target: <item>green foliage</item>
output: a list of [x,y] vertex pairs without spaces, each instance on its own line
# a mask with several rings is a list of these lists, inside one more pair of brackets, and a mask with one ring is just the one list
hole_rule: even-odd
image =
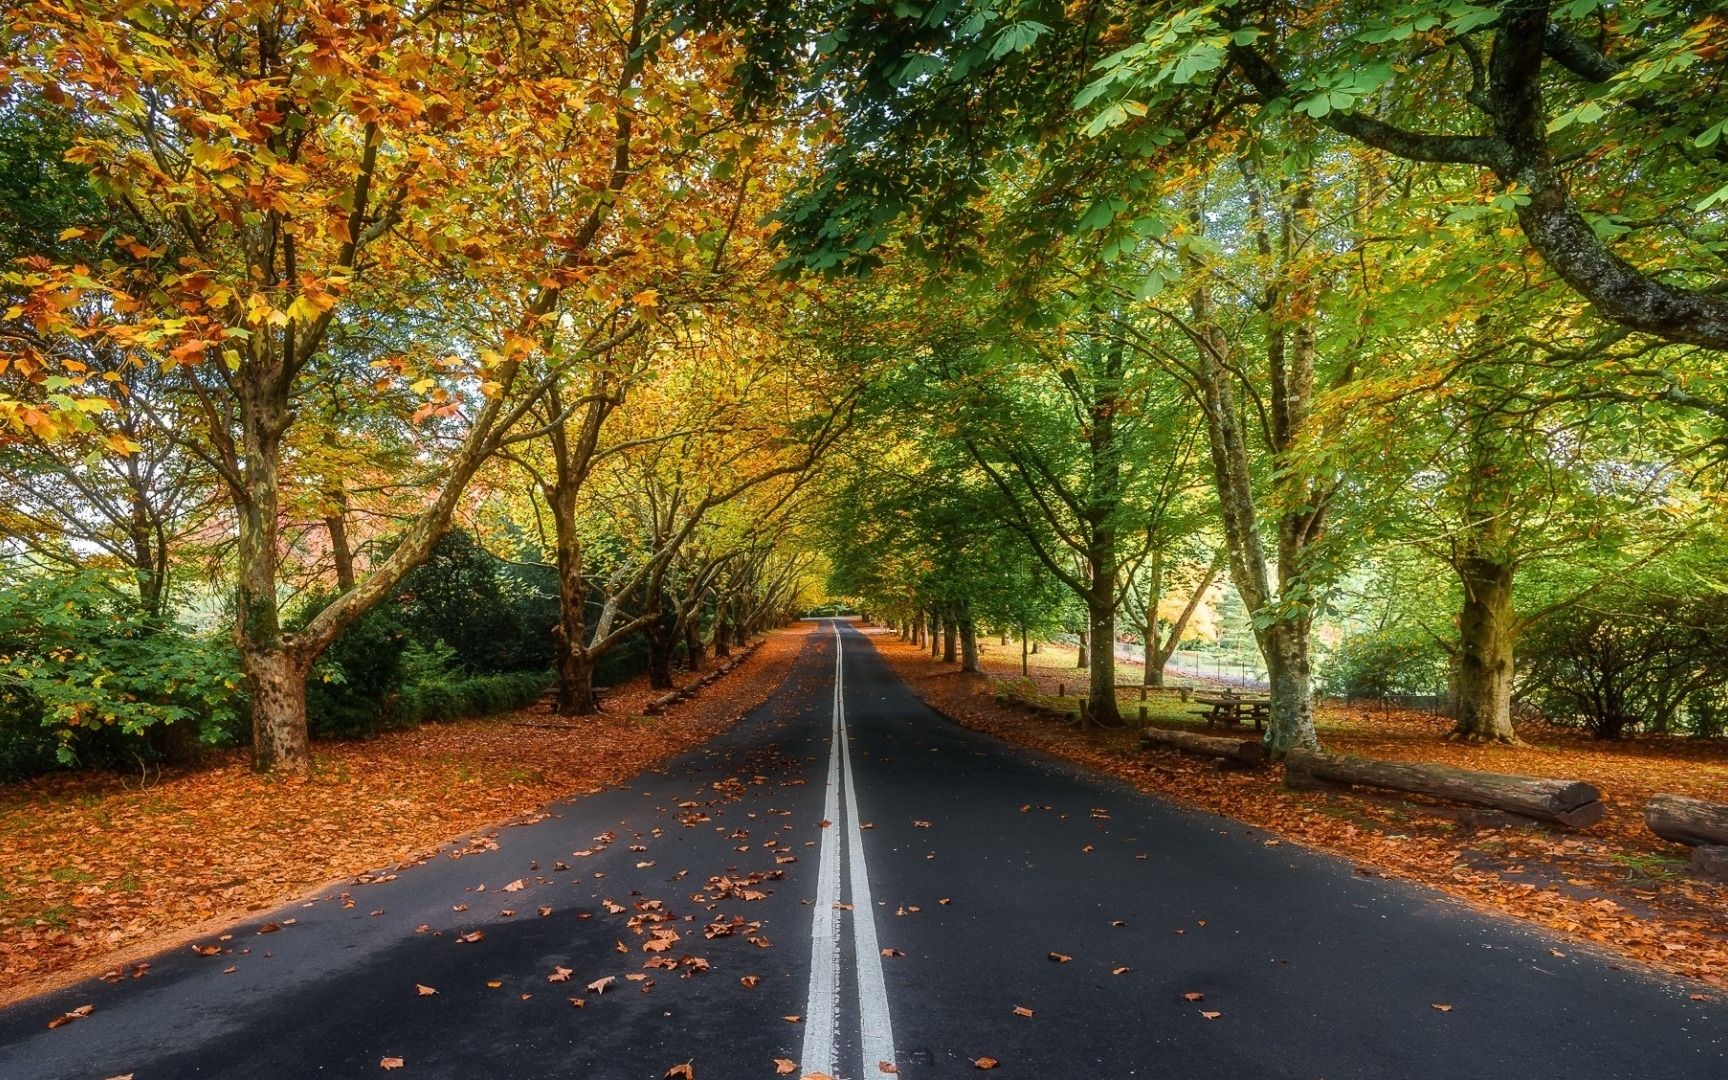
[[468,676],[456,664],[455,653],[446,646],[412,643],[402,652],[403,685],[394,706],[392,720],[402,726],[490,715],[526,707],[538,699],[550,683],[550,673],[543,671]]
[[[397,606],[387,601],[378,605],[343,630],[316,663],[307,681],[307,709],[309,730],[315,735],[352,738],[367,736],[394,726],[392,704],[403,683],[404,654],[410,638],[399,616]],[[330,594],[314,594],[306,598],[297,622],[303,622],[329,603]]]
[[100,203],[90,183],[87,170],[64,161],[73,141],[73,124],[64,111],[36,97],[9,98],[0,90],[0,265],[10,265],[16,258],[33,254],[58,258],[88,257],[78,246],[61,239],[61,231],[75,225],[85,225],[101,218]]
[[0,719],[18,759],[3,766],[17,772],[41,763],[43,746],[27,733],[48,733],[58,764],[105,764],[128,757],[157,758],[165,729],[174,729],[205,746],[230,742],[240,725],[244,704],[237,656],[225,640],[193,636],[169,622],[148,620],[103,574],[82,573],[58,576],[32,576],[0,590]]
[[1728,615],[1718,597],[1661,595],[1622,587],[1548,619],[1525,640],[1521,694],[1553,723],[1582,725],[1600,739],[1617,739],[1631,732],[1684,733],[1705,736],[1721,734],[1728,686]]
[[1394,624],[1345,638],[1337,648],[1326,654],[1319,671],[1323,692],[1333,696],[1351,698],[1380,698],[1405,694],[1429,694],[1446,687],[1450,658],[1437,641],[1420,628],[1407,624]]
[[491,555],[466,530],[454,530],[442,538],[424,563],[408,574],[397,588],[393,600],[401,627],[419,642],[440,641],[449,646],[465,669],[474,672],[498,672],[546,669],[552,661],[551,628],[557,621],[557,587],[551,570],[510,565]]

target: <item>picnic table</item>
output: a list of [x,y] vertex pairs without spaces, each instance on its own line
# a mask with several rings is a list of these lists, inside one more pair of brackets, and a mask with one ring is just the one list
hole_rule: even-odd
[[1269,715],[1270,697],[1263,695],[1238,694],[1230,691],[1215,693],[1196,693],[1191,700],[1205,706],[1200,712],[1205,716],[1208,727],[1221,722],[1227,727],[1234,727],[1244,719],[1252,719],[1256,731],[1263,730],[1265,722]]

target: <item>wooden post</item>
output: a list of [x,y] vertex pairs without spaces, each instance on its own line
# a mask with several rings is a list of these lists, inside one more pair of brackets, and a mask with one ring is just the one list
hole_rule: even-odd
[[1141,704],[1138,709],[1138,718],[1142,726],[1148,722],[1148,710],[1146,704]]
[[1058,697],[1065,697],[1065,684],[1060,682],[1058,684]]
[[[1142,703],[1147,701],[1147,688],[1143,683],[1139,689],[1139,699]],[[1141,709],[1143,715],[1145,710]]]

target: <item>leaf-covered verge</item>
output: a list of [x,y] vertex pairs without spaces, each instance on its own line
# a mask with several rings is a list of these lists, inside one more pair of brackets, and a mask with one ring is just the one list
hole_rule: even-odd
[[64,773],[0,788],[0,1003],[35,994],[158,950],[188,935],[294,899],[323,884],[417,859],[453,838],[537,810],[551,800],[617,783],[719,732],[767,696],[785,678],[808,627],[772,632],[741,667],[691,699],[652,719],[641,714],[656,692],[642,676],[614,689],[602,714],[550,728],[543,710],[386,733],[370,741],[319,744],[311,778],[261,783],[240,751],[223,752],[205,768],[168,774],[146,787],[112,774]]
[[[1225,773],[1203,759],[1172,752],[1140,750],[1135,730],[1081,732],[1076,728],[994,700],[1004,680],[1026,685],[1019,673],[1019,647],[981,643],[981,674],[965,675],[885,632],[871,638],[877,649],[926,702],[964,726],[1087,766],[1135,785],[1270,831],[1276,836],[1349,858],[1359,873],[1417,881],[1481,908],[1513,916],[1657,969],[1728,990],[1728,888],[1688,874],[1682,847],[1658,839],[1643,826],[1639,811],[1654,791],[1718,798],[1728,781],[1728,750],[1714,741],[1648,737],[1609,747],[1574,731],[1531,729],[1527,748],[1483,748],[1439,741],[1447,717],[1325,704],[1317,713],[1327,747],[1335,752],[1590,781],[1602,789],[1608,810],[1604,822],[1576,834],[1507,824],[1436,802],[1288,791],[1278,770]],[[1054,696],[1060,681],[1071,696],[1085,675],[1075,670],[1073,649],[1044,645],[1030,677],[1041,693]],[[1193,708],[1170,701],[1150,707],[1161,723],[1175,720]]]

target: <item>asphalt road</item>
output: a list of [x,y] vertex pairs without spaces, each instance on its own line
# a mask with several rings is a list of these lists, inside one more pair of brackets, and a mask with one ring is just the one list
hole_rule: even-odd
[[[0,1011],[0,1078],[11,1080],[358,1077],[655,1080],[686,1061],[698,1080],[777,1076],[776,1058],[841,1078],[971,1076],[987,1056],[999,1077],[1086,1078],[1711,1078],[1728,1078],[1728,1007],[1514,923],[1477,914],[1426,890],[1357,875],[1348,863],[1267,841],[1259,831],[1173,805],[948,724],[919,703],[855,627],[813,632],[785,686],[725,736],[623,787],[553,805],[543,821],[505,828],[458,859],[442,855],[381,881],[285,908],[212,939],[156,957],[143,978],[91,982]],[[90,1015],[51,1030],[50,1019],[88,1003]]]

